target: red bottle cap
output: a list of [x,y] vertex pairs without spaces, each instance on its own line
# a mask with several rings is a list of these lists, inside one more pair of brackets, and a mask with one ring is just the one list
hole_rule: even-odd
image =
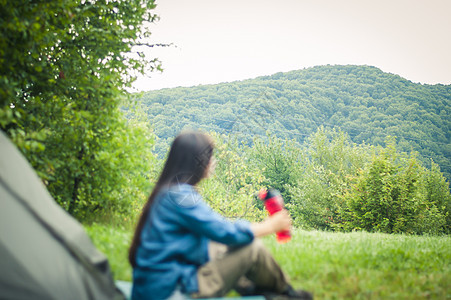
[[259,193],[259,195],[258,195],[261,200],[265,200],[268,192],[266,191],[268,190],[262,189]]

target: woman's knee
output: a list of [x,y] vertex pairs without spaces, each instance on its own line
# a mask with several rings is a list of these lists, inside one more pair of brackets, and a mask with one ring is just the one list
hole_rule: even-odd
[[260,239],[254,239],[254,241],[248,245],[246,247],[247,256],[252,262],[256,262],[260,258],[262,254],[266,254],[268,252],[267,251],[264,245]]

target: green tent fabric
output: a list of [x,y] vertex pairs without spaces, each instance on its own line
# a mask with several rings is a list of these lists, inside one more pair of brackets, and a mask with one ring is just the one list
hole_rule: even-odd
[[0,299],[125,299],[124,295],[115,287],[108,262],[105,256],[96,249],[81,225],[61,208],[53,199],[30,165],[2,131],[0,131]]

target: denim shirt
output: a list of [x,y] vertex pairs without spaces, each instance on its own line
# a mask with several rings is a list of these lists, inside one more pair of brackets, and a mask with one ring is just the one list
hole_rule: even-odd
[[179,284],[183,293],[189,294],[198,291],[197,269],[208,261],[208,244],[210,240],[237,247],[250,243],[254,238],[249,222],[240,220],[235,222],[228,221],[211,209],[192,186],[187,184],[178,184],[162,190],[155,198],[144,226],[141,232],[141,241],[136,251],[136,266],[133,271],[133,280],[132,299],[167,299]]

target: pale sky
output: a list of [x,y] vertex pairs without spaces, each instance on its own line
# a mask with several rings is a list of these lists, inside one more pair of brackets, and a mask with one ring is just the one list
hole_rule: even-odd
[[385,72],[394,73],[414,82],[451,84],[451,0],[281,0],[277,1],[259,0],[157,0],[156,12],[160,17],[160,21],[150,27],[153,43],[173,43],[178,47],[153,48],[151,55],[160,59],[163,64],[164,72],[147,74],[151,77],[140,78],[135,84],[136,90],[145,91],[171,87],[228,82],[320,65],[352,64],[376,66]]

